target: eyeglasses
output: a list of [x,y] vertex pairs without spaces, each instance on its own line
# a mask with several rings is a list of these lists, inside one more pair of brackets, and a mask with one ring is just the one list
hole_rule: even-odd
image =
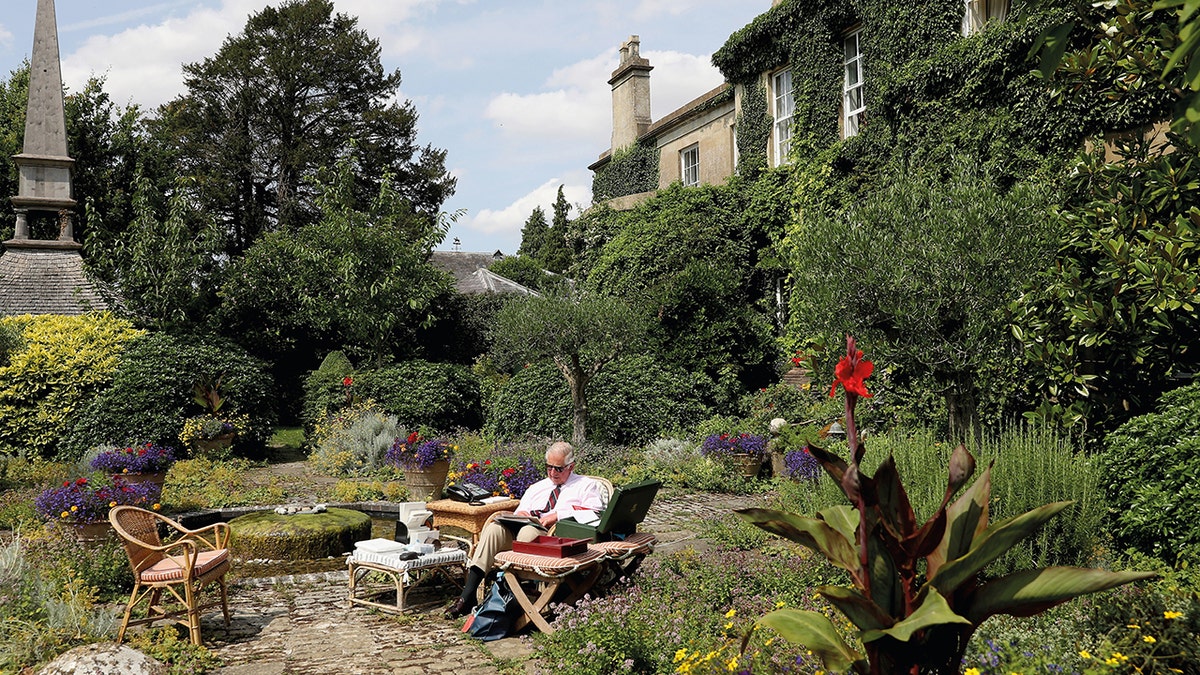
[[555,465],[547,463],[546,466],[547,471],[552,472],[562,472],[569,468],[573,466],[573,463],[560,466]]

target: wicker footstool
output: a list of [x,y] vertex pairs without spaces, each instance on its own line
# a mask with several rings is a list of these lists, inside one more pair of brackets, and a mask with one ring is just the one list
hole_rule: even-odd
[[[401,613],[405,611],[405,593],[420,582],[438,575],[442,576],[461,589],[469,560],[465,551],[459,548],[446,548],[411,560],[401,560],[393,553],[371,553],[356,550],[348,560],[349,574],[348,607],[356,604],[373,607],[387,611]],[[370,572],[378,572],[391,579],[391,583],[383,585],[369,585],[361,583]],[[395,605],[374,601],[376,597],[394,589],[396,594]]]
[[[549,605],[561,588],[567,592],[566,596],[555,601],[571,605],[589,591],[596,582],[604,568],[603,563],[606,557],[602,551],[590,548],[576,555],[559,558],[525,553],[503,552],[497,554],[495,563],[511,580],[509,585],[524,614],[515,621],[513,630],[517,631],[532,623],[545,633],[549,634],[554,632],[546,617],[549,613]],[[541,588],[536,599],[530,599],[520,581],[535,582]]]

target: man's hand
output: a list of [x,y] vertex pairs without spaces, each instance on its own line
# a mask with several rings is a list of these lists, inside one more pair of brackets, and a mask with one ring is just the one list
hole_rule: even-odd
[[514,515],[519,516],[532,516],[532,513],[528,511],[523,510],[519,510],[514,512]]
[[558,515],[556,511],[551,511],[540,516],[539,520],[543,527],[548,530],[558,521]]

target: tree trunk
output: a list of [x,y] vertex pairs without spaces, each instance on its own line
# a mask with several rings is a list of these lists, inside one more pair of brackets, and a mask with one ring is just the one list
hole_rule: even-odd
[[957,375],[945,395],[948,415],[949,435],[952,442],[956,443],[971,440],[979,440],[982,432],[979,422],[976,396],[971,378],[966,375]]
[[571,443],[577,447],[586,441],[586,424],[588,412],[586,389],[587,384],[590,379],[580,368],[576,368],[563,364],[559,364],[560,369],[568,383],[571,395],[573,411],[573,426]]

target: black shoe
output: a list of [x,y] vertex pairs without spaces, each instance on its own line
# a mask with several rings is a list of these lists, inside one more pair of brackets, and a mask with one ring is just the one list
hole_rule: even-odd
[[456,598],[445,612],[445,618],[449,620],[453,620],[471,613],[475,606],[469,604],[462,596]]

